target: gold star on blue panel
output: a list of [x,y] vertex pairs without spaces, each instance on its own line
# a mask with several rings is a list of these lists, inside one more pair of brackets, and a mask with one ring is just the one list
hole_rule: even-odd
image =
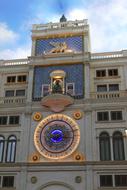
[[36,40],[35,56],[36,55],[42,55],[47,52],[50,52],[53,47],[51,44],[51,42],[55,43],[57,42],[61,43],[66,42],[67,45],[69,49],[70,49],[74,52],[82,52],[83,50],[83,41],[82,36],[71,36],[73,37],[69,37],[63,38],[65,37],[57,38],[41,39]]

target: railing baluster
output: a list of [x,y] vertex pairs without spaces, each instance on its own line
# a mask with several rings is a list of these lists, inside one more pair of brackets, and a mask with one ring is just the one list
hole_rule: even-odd
[[20,97],[12,97],[14,98],[10,97],[1,97],[0,100],[0,104],[22,104],[26,102],[26,98],[22,97],[18,98]]
[[99,92],[91,93],[91,98],[94,99],[107,99],[114,98],[127,97],[127,92],[125,91],[120,91],[116,92]]

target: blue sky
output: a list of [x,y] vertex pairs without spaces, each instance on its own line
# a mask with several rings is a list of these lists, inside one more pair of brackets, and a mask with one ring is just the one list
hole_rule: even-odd
[[90,25],[91,45],[91,51],[94,52],[117,51],[118,50],[127,49],[127,0],[23,0],[19,1],[15,0],[1,0],[0,3],[0,59],[24,58],[30,55],[31,47],[31,32],[32,24],[36,24],[52,22],[58,22],[60,17],[64,13],[68,20],[79,20],[87,18]]

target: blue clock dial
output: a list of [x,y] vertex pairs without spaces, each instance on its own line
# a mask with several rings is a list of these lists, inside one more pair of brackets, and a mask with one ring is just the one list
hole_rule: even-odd
[[71,144],[73,140],[74,134],[73,136],[73,131],[70,125],[64,121],[58,120],[54,120],[56,121],[51,121],[42,129],[41,133],[40,140],[43,146],[45,143],[45,149],[46,149],[50,152],[54,152],[59,153],[68,148]]
[[63,132],[60,130],[53,130],[51,133],[51,141],[55,143],[58,143],[62,141],[63,139]]

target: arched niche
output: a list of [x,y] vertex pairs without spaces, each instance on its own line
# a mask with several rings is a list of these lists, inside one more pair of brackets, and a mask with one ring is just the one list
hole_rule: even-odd
[[75,190],[73,187],[65,183],[61,182],[50,182],[48,183],[47,183],[43,185],[39,188],[36,190]]
[[50,73],[51,81],[51,92],[54,93],[62,93],[62,95],[65,91],[65,79],[66,73],[62,70],[56,70]]

